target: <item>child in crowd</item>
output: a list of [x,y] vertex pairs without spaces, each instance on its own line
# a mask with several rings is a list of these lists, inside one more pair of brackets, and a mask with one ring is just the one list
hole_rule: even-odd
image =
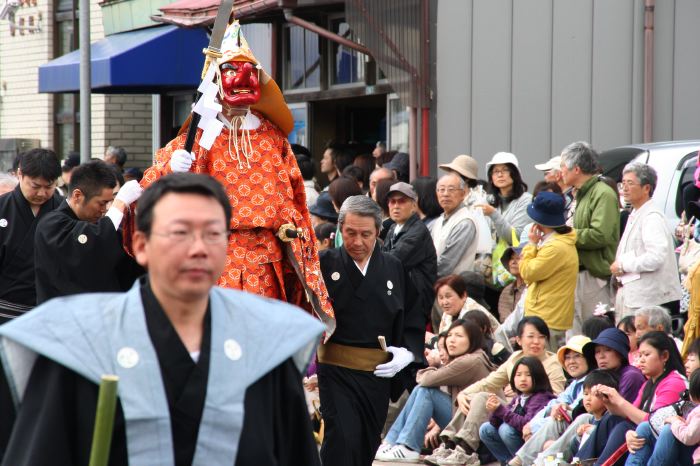
[[522,429],[554,396],[550,382],[542,363],[537,357],[524,357],[517,362],[513,368],[510,379],[510,387],[516,395],[506,407],[496,395],[490,394],[486,402],[486,408],[490,413],[489,421],[481,425],[479,432],[480,439],[500,462],[505,463],[511,460],[524,443]]
[[[687,418],[675,415],[664,420],[665,425],[655,438],[648,421],[643,423],[637,428],[637,435],[644,438],[643,444],[637,448],[631,447],[629,455],[625,465],[682,466],[689,466],[700,463],[700,417],[700,405],[687,414]],[[689,391],[690,401],[696,404],[700,403],[700,371],[694,370],[690,377],[688,393]]]
[[697,369],[700,368],[700,339],[696,339],[690,345],[684,366],[686,371],[685,373],[687,378],[690,379],[691,374]]
[[592,316],[584,321],[582,325],[582,334],[588,337],[592,340],[597,339],[601,332],[606,329],[615,327],[613,322],[606,316]]
[[333,223],[322,223],[314,227],[314,232],[316,237],[316,241],[317,247],[319,252],[327,249],[334,248],[336,231],[336,225]]
[[634,324],[634,315],[626,316],[618,323],[617,328],[624,332],[628,337],[630,346],[630,350],[628,354],[628,358],[629,364],[635,367],[638,367],[639,352],[637,342],[636,328]]

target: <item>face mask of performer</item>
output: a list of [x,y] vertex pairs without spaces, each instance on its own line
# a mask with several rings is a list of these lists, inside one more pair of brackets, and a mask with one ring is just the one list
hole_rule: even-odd
[[221,74],[223,94],[223,102],[225,106],[234,107],[245,107],[250,106],[258,102],[260,98],[260,88],[258,71],[253,63],[242,61],[234,61],[221,64]]

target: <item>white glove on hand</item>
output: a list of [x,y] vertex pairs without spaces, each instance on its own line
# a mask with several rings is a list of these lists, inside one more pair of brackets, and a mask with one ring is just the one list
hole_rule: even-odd
[[393,359],[386,363],[378,365],[375,369],[374,374],[379,377],[390,378],[394,377],[399,372],[409,364],[415,360],[413,354],[405,348],[389,346],[386,351],[393,354]]
[[188,172],[195,158],[194,154],[186,151],[182,149],[180,149],[173,152],[170,161],[170,167],[173,173],[184,172]]
[[120,189],[118,193],[115,198],[115,200],[119,200],[123,202],[127,205],[129,205],[139,199],[143,191],[143,189],[140,185],[138,181],[132,180],[125,183]]

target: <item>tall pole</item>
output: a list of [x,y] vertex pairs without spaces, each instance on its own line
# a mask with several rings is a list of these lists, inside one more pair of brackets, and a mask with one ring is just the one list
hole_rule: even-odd
[[79,0],[79,32],[80,64],[80,156],[81,163],[89,162],[91,156],[91,72],[90,33],[90,4],[89,0]]

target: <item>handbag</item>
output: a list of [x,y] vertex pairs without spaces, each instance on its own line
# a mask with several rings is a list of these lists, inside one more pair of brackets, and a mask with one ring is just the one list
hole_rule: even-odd
[[689,398],[688,390],[686,390],[680,395],[680,400],[667,406],[659,408],[651,412],[648,419],[653,435],[657,437],[663,428],[665,419],[672,416],[679,416],[686,418],[688,415],[696,406]]

